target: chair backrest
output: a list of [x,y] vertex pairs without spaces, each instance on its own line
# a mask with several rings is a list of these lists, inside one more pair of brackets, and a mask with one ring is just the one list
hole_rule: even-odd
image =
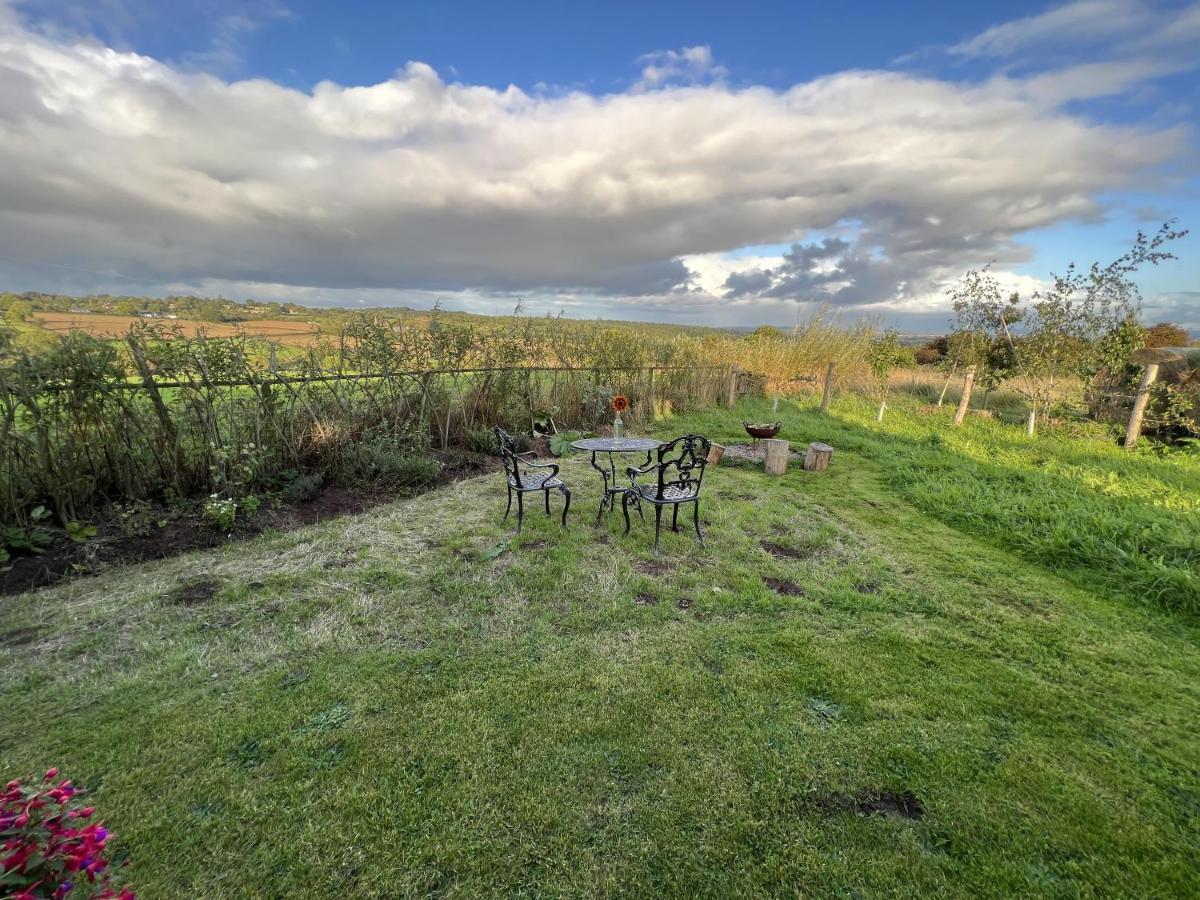
[[676,487],[685,492],[698,496],[711,446],[709,439],[699,434],[688,434],[660,446],[657,451],[657,498],[662,500],[669,488]]
[[521,479],[516,439],[497,425],[493,430],[496,436],[506,475],[506,480],[510,479],[516,487],[521,488]]

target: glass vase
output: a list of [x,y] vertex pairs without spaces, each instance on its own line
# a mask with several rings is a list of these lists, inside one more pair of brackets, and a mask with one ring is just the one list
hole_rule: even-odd
[[613,422],[612,434],[614,439],[622,439],[624,436],[624,423],[619,413],[618,413]]

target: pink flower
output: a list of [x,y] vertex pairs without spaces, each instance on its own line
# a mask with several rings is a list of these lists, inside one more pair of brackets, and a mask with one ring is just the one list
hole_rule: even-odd
[[57,776],[59,772],[59,768],[53,767],[46,772],[43,780],[48,782]]

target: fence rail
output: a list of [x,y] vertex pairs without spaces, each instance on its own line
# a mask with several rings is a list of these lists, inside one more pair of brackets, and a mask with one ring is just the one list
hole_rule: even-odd
[[[347,373],[343,372],[308,375],[285,376],[275,373],[265,378],[228,380],[199,378],[189,381],[163,381],[153,378],[108,383],[95,386],[89,385],[88,389],[106,392],[193,388],[198,386],[221,388],[280,386],[331,382],[450,376],[480,374],[522,374],[547,373],[599,374],[669,372],[717,372],[728,374],[731,367],[725,366],[555,367],[543,366],[522,366],[516,367],[442,368],[380,372]],[[45,382],[37,386],[37,391],[43,393],[58,393],[74,390],[74,385],[67,383]],[[0,384],[0,392],[16,394],[19,389],[5,382]]]

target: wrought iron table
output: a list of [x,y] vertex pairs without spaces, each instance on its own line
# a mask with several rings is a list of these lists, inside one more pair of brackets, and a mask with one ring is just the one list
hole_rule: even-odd
[[[615,509],[615,496],[624,494],[629,488],[617,486],[617,473],[613,453],[646,452],[646,465],[650,463],[653,453],[663,442],[651,438],[611,438],[597,437],[581,439],[573,442],[571,446],[575,449],[590,452],[592,467],[602,474],[604,481],[604,492],[597,513],[598,523],[606,508],[610,510]],[[597,453],[608,453],[608,469],[597,464]]]

